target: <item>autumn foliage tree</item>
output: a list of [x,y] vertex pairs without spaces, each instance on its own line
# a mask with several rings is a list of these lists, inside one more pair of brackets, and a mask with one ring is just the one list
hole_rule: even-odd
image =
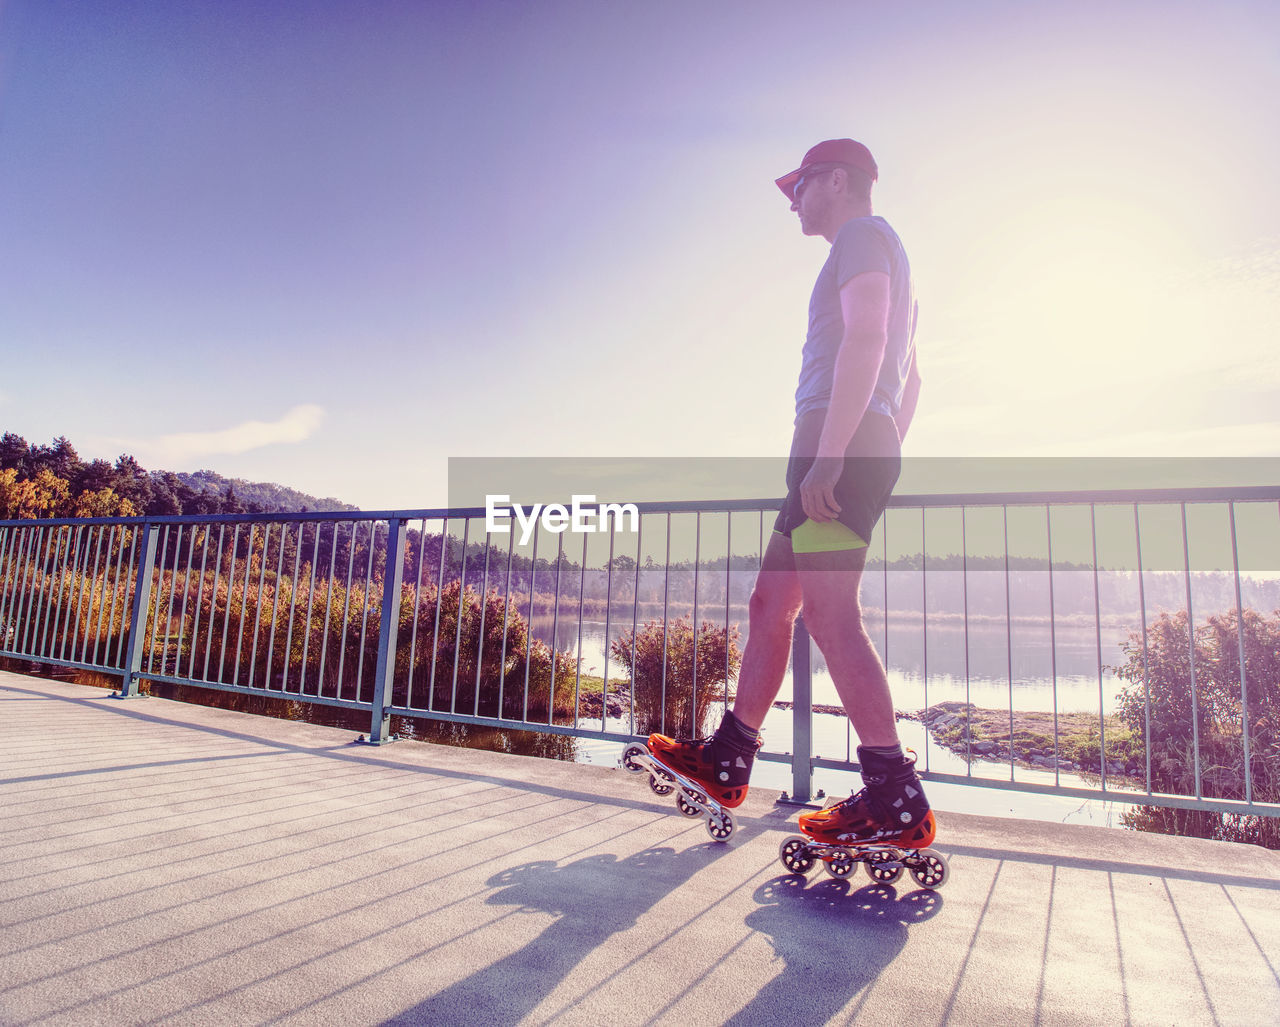
[[23,437],[8,431],[0,436],[0,519],[206,515],[225,513],[294,511],[312,509],[356,509],[336,500],[319,500],[283,486],[267,483],[234,482],[241,490],[210,470],[179,474],[167,471],[146,471],[133,456],[124,453],[113,463],[100,459],[84,462],[68,439],[60,436],[49,445],[29,445]]
[[24,519],[78,517],[127,517],[139,515],[142,511],[137,505],[116,491],[116,476],[110,464],[100,460],[85,464],[65,437],[60,437],[50,446],[27,446],[23,438],[7,432],[0,441],[0,519]]

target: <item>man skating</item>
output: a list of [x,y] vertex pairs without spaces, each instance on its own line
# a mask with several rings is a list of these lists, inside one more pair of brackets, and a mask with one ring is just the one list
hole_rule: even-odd
[[787,473],[788,492],[766,550],[749,607],[750,628],[733,707],[710,740],[676,740],[653,734],[648,746],[659,761],[702,785],[722,806],[737,807],[745,798],[760,729],[786,672],[795,618],[803,610],[804,624],[823,653],[836,688],[861,742],[857,750],[865,788],[838,805],[801,815],[801,830],[822,841],[888,841],[919,849],[932,841],[935,824],[912,761],[901,748],[885,669],[862,622],[859,586],[870,538],[900,472],[900,445],[914,413],[920,384],[914,345],[916,307],[909,263],[898,236],[884,219],[872,214],[871,191],[879,170],[868,148],[848,138],[821,142],[807,152],[798,169],[775,180],[799,217],[802,233],[826,238],[832,249],[814,288],[796,398],[796,421]]

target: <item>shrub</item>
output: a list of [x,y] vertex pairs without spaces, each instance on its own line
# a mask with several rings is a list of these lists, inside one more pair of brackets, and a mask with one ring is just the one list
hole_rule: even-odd
[[[1119,714],[1131,731],[1135,759],[1145,759],[1148,725],[1153,790],[1179,794],[1195,794],[1197,740],[1202,794],[1208,798],[1245,799],[1246,773],[1251,777],[1253,799],[1264,802],[1280,802],[1280,612],[1269,618],[1249,609],[1242,614],[1245,686],[1242,691],[1240,667],[1241,631],[1236,612],[1211,617],[1191,633],[1187,613],[1163,614],[1148,627],[1145,654],[1141,635],[1133,632],[1124,647],[1126,663],[1115,671],[1127,683],[1119,697]],[[1125,819],[1131,826],[1280,847],[1280,818],[1140,807]],[[1248,768],[1245,759],[1245,738],[1249,749]],[[1191,687],[1194,650],[1194,694]]]
[[[572,719],[577,660],[570,652],[554,652],[546,642],[530,638],[527,621],[495,588],[481,595],[453,580],[442,588],[427,585],[415,602],[413,590],[406,587],[402,594],[400,637],[405,644],[409,641],[415,607],[418,621],[413,676],[415,697],[430,689],[430,709],[551,723],[556,717]],[[406,644],[397,669],[395,695],[400,703],[408,694],[409,658]]]
[[725,685],[735,679],[741,663],[741,653],[737,645],[739,632],[736,626],[725,629],[704,620],[695,636],[691,618],[686,616],[665,624],[660,620],[650,620],[635,632],[628,632],[611,643],[610,652],[614,660],[630,669],[634,666],[634,705],[636,731],[641,734],[656,732],[699,735],[707,731],[709,710],[717,699],[723,699]]

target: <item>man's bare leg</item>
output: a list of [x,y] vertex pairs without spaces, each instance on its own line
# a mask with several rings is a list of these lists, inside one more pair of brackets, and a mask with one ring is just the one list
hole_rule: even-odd
[[795,554],[794,559],[803,596],[803,614],[806,627],[822,652],[837,691],[861,743],[867,746],[893,746],[899,743],[892,698],[885,669],[863,623],[859,589],[867,552],[865,548],[825,553]]
[[[873,644],[863,627],[858,591],[867,549],[795,555],[790,538],[772,535],[750,602],[750,626],[733,711],[726,716],[710,741],[676,741],[655,735],[649,740],[656,759],[701,784],[725,806],[737,806],[745,797],[761,727],[780,688],[791,650],[795,617],[802,607],[810,633],[822,650],[835,685],[861,743],[858,754],[866,778],[868,761],[879,761],[885,772],[874,780],[879,788],[893,775],[892,786],[915,803],[908,816],[919,817],[929,810],[910,761],[903,760],[886,673]],[[893,809],[901,808],[904,800],[894,796]]]
[[802,593],[790,539],[774,532],[770,538],[750,601],[748,639],[739,673],[733,714],[748,728],[758,732],[781,687],[790,655],[795,619],[801,607]]
[[733,713],[743,724],[758,731],[778,694],[790,655],[795,617],[803,607],[805,624],[823,654],[838,694],[863,745],[890,746],[898,743],[893,704],[885,669],[862,621],[859,590],[867,549],[823,553],[793,554],[790,539],[775,533],[771,538],[751,600],[748,640],[740,671]]
[[[863,624],[858,592],[867,550],[863,548],[832,553],[796,554],[796,562],[804,596],[804,621],[825,657],[830,674],[860,741],[858,755],[864,787],[845,801],[827,809],[800,814],[800,831],[817,841],[831,843],[859,839],[865,841],[885,840],[908,849],[925,849],[935,838],[936,825],[912,758],[905,755],[901,749],[886,671]],[[945,863],[935,856],[934,863],[940,865],[938,881],[945,878]]]
[[648,745],[655,760],[705,789],[708,796],[727,807],[736,807],[745,799],[754,759],[760,745],[759,730],[781,686],[789,657],[794,623],[803,599],[793,559],[790,540],[774,533],[765,553],[749,605],[749,635],[740,670],[733,711],[725,715],[711,739],[672,739],[662,734],[651,734]]

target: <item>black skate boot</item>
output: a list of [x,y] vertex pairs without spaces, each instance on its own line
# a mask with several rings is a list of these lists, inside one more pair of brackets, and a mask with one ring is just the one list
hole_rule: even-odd
[[743,802],[748,792],[748,784],[756,752],[762,746],[758,734],[739,722],[732,712],[727,712],[720,726],[710,739],[675,739],[656,733],[651,735],[648,742],[649,748],[655,759],[670,769],[698,784],[708,796],[726,807],[735,808]]
[[784,839],[779,850],[780,862],[792,874],[807,875],[819,862],[833,878],[846,878],[862,863],[873,881],[892,886],[906,870],[923,889],[936,890],[949,879],[948,863],[943,855],[930,847],[936,833],[936,821],[914,768],[914,758],[898,752],[891,755],[859,746],[858,753],[865,788],[828,809],[800,814],[799,823],[802,834]]
[[801,815],[798,821],[801,831],[815,840],[831,844],[857,845],[861,843],[880,842],[904,848],[920,849],[930,845],[936,835],[936,823],[914,767],[914,759],[906,756],[889,757],[859,745],[858,760],[861,765],[864,788],[835,806]]

